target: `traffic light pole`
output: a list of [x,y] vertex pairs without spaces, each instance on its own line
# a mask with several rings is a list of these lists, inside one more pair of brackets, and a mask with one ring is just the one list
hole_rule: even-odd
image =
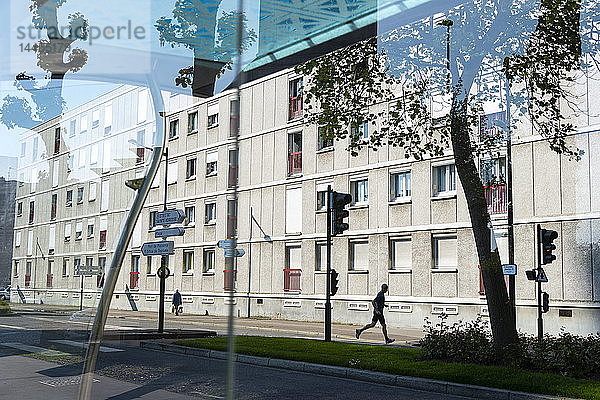
[[[537,285],[537,300],[538,316],[537,325],[538,337],[538,341],[541,342],[543,337],[543,328],[542,305],[542,282],[538,278]],[[537,223],[536,232],[536,236],[538,245],[536,246],[538,251],[538,267],[537,276],[539,277],[541,273],[542,269],[542,259],[543,255],[542,253],[540,244],[542,243],[541,226]]]
[[[505,80],[506,98],[506,123],[507,127],[506,148],[506,168],[507,198],[508,202],[507,207],[508,239],[508,252],[509,264],[515,264],[514,233],[513,189],[512,164],[512,139],[511,116],[511,101],[510,82],[507,76]],[[512,312],[512,322],[514,327],[516,327],[516,288],[515,275],[508,275],[508,292],[510,305]]]
[[332,222],[332,192],[331,185],[328,185],[327,192],[327,239],[326,248],[327,254],[326,287],[325,317],[325,342],[331,342],[331,282],[330,278],[331,274],[331,244]]

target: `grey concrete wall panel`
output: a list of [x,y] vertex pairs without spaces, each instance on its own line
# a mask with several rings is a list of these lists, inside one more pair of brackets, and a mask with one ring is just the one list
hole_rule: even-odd
[[560,196],[560,190],[558,190],[558,178],[557,174],[561,169],[560,156],[550,149],[547,143],[543,141],[533,143],[534,169],[535,176],[534,183],[534,203],[535,209],[534,211],[536,216],[552,216],[560,214],[562,200]]
[[593,293],[593,300],[597,302],[600,301],[600,220],[595,219],[591,221],[591,240],[591,255],[592,271]]
[[253,111],[251,120],[251,128],[252,132],[258,132],[263,130],[264,106],[264,85],[260,82],[259,84],[253,85],[251,89],[252,91],[252,95]]
[[[564,300],[579,301],[591,301],[593,298],[593,266],[591,256],[591,225],[590,221],[579,221],[575,222],[562,222],[562,233],[563,237],[561,250],[562,256],[562,269],[561,274],[564,278]],[[548,266],[552,269],[556,261]]]
[[[275,112],[277,100],[277,96],[273,94],[275,94],[277,89],[278,89],[274,80],[267,80],[262,84],[263,88],[263,116],[262,129],[272,129],[275,125]],[[257,116],[253,116],[256,118]]]
[[458,280],[458,297],[467,298],[472,298],[479,295],[480,271],[478,267],[479,263],[475,243],[471,229],[459,229],[457,232],[457,259],[459,279]]
[[413,262],[413,294],[417,297],[427,297],[431,296],[431,272],[432,260],[431,237],[431,232],[426,231],[422,232],[414,232],[412,236]]
[[388,209],[389,217],[389,227],[409,227],[412,223],[412,202],[407,204],[390,204]]
[[515,189],[513,192],[514,206],[514,219],[523,219],[533,216],[533,164],[532,145],[528,143],[513,146],[513,182]]
[[451,198],[449,199],[437,199],[431,201],[431,214],[432,222],[436,224],[448,224],[456,222],[456,198]]
[[[431,183],[431,167],[429,161],[423,161],[425,162],[412,164],[412,204],[416,206],[412,208],[413,215],[412,218],[412,223],[415,225],[426,225],[431,223],[431,211],[430,206],[432,190]],[[419,180],[415,178],[419,176]]]
[[431,273],[431,279],[432,295],[435,297],[456,297],[458,294],[458,272],[446,272],[442,273]]

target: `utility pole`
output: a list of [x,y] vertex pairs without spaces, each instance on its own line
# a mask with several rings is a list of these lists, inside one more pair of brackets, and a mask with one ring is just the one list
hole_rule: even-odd
[[327,236],[326,249],[327,255],[326,278],[326,291],[325,314],[325,341],[330,343],[331,339],[331,283],[330,279],[331,271],[331,253],[332,207],[332,200],[333,195],[331,185],[328,185],[327,190]]
[[[506,106],[506,146],[507,150],[506,159],[507,202],[508,246],[508,250],[509,264],[515,264],[514,250],[514,233],[513,190],[512,167],[512,140],[511,117],[511,102],[510,81],[507,74],[505,78]],[[515,275],[508,275],[508,293],[511,310],[512,325],[516,327],[516,302]],[[504,61],[504,67],[508,69],[510,58],[506,57]]]
[[[163,333],[164,329],[164,302],[166,287],[166,280],[167,276],[166,272],[169,262],[169,255],[162,255],[161,260],[160,271],[156,271],[159,278],[159,304],[158,333]],[[168,177],[168,147],[165,146],[164,152],[165,162],[164,187],[163,207],[163,211],[167,210]],[[166,129],[166,114],[164,114],[165,122],[165,131]]]

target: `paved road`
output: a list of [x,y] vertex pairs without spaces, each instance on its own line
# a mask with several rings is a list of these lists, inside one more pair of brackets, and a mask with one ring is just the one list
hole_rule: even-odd
[[[19,398],[35,400],[75,399],[78,387],[77,376],[81,370],[83,352],[82,341],[77,332],[88,323],[70,315],[57,315],[24,314],[0,319],[0,400]],[[195,398],[205,400],[223,398],[225,391],[225,361],[141,349],[134,343],[106,342],[101,350],[93,399],[115,400],[144,399],[150,400]],[[304,399],[374,399],[457,400],[466,398],[449,396],[345,379],[244,364],[236,364],[236,400]],[[121,318],[117,315],[109,320],[109,325],[116,327],[131,327],[144,326],[148,321],[141,319]]]

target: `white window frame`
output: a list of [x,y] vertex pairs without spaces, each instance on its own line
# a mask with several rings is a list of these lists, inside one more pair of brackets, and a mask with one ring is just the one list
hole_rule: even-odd
[[[349,263],[348,267],[350,271],[354,271],[369,272],[369,239],[357,239],[349,242]],[[356,257],[356,246],[366,246],[366,265],[357,265],[355,257]]]
[[[452,196],[456,195],[457,176],[453,160],[449,162],[440,163],[436,164],[432,164],[432,193],[434,197]],[[440,190],[439,173],[439,169],[443,168],[446,170],[444,178],[444,190]]]
[[[186,159],[186,180],[191,180],[196,179],[197,173],[197,158],[195,157],[191,157]],[[190,163],[194,164],[193,165],[193,172],[194,173],[190,174]]]
[[[215,270],[216,256],[216,252],[214,248],[207,248],[203,249],[203,267],[202,265],[203,271],[202,269],[203,274],[214,274]],[[211,268],[207,268],[207,255],[210,255],[211,262],[212,264]]]
[[[367,205],[369,197],[369,180],[367,176],[362,176],[360,177],[352,177],[350,180],[350,192],[352,196],[352,205]],[[365,183],[362,191],[363,197],[359,196],[359,191],[360,187],[358,185],[363,182]]]
[[[182,274],[187,275],[193,275],[194,269],[194,251],[193,249],[189,249],[187,250],[183,250],[182,269]],[[186,259],[186,257],[191,257],[191,261],[190,259]],[[188,264],[189,260],[190,262],[191,265]]]
[[178,179],[178,160],[174,160],[176,161],[169,161],[168,165],[167,180],[167,185],[176,184]]
[[[318,211],[322,211],[327,209],[327,188],[329,185],[333,186],[333,181],[327,181],[325,182],[317,182],[315,191],[316,193],[316,198],[315,209]],[[324,199],[320,199],[321,195]],[[322,204],[319,203],[322,200]]]
[[[409,236],[403,236],[401,237],[394,237],[390,238],[389,246],[390,262],[390,271],[407,270],[412,270],[412,238]],[[396,251],[396,243],[401,243],[408,246],[408,250],[407,253],[403,259],[409,261],[402,263],[398,263],[399,256]]]
[[[175,118],[176,119],[171,119],[169,122],[169,127],[168,138],[170,139],[174,139],[178,137],[179,135],[179,119]],[[172,128],[175,127],[175,129]]]
[[[208,201],[206,202],[205,203],[205,213],[204,224],[207,225],[214,225],[216,222],[217,214],[216,201]],[[212,207],[212,216],[209,215],[209,211]],[[210,216],[211,218],[208,217]]]
[[[412,171],[409,169],[404,169],[400,170],[394,170],[390,171],[390,202],[397,202],[410,201],[412,193]],[[398,187],[399,182],[400,183],[402,187],[400,191]],[[401,177],[398,183],[397,177]]]
[[[218,152],[219,151],[216,150],[212,151],[207,151],[206,154],[206,176],[213,176],[217,175],[218,171]],[[210,169],[209,167],[210,164]]]
[[326,242],[315,242],[315,271],[320,272],[326,272],[327,260],[327,253],[326,251],[327,247]]
[[[184,206],[184,210],[186,217],[188,225],[192,225],[191,226],[195,225],[196,217],[196,212],[195,214],[196,209],[195,205],[191,204]],[[191,213],[187,211],[191,209]]]
[[[458,266],[458,260],[457,235],[454,233],[448,233],[446,234],[437,234],[432,236],[432,253],[433,257],[432,264],[432,269],[437,270],[456,270]],[[440,242],[445,240],[454,240],[456,253],[455,255],[456,259],[455,265],[444,265],[440,264],[439,252],[440,252],[439,246]]]
[[[187,133],[189,134],[193,134],[198,132],[198,111],[188,112],[188,128]],[[194,117],[193,118],[193,126],[190,125],[190,121],[192,120],[192,116],[196,116]],[[194,129],[189,129],[192,128]]]
[[212,103],[214,104],[209,104],[207,108],[207,127],[208,129],[219,126],[219,104],[217,103]]

